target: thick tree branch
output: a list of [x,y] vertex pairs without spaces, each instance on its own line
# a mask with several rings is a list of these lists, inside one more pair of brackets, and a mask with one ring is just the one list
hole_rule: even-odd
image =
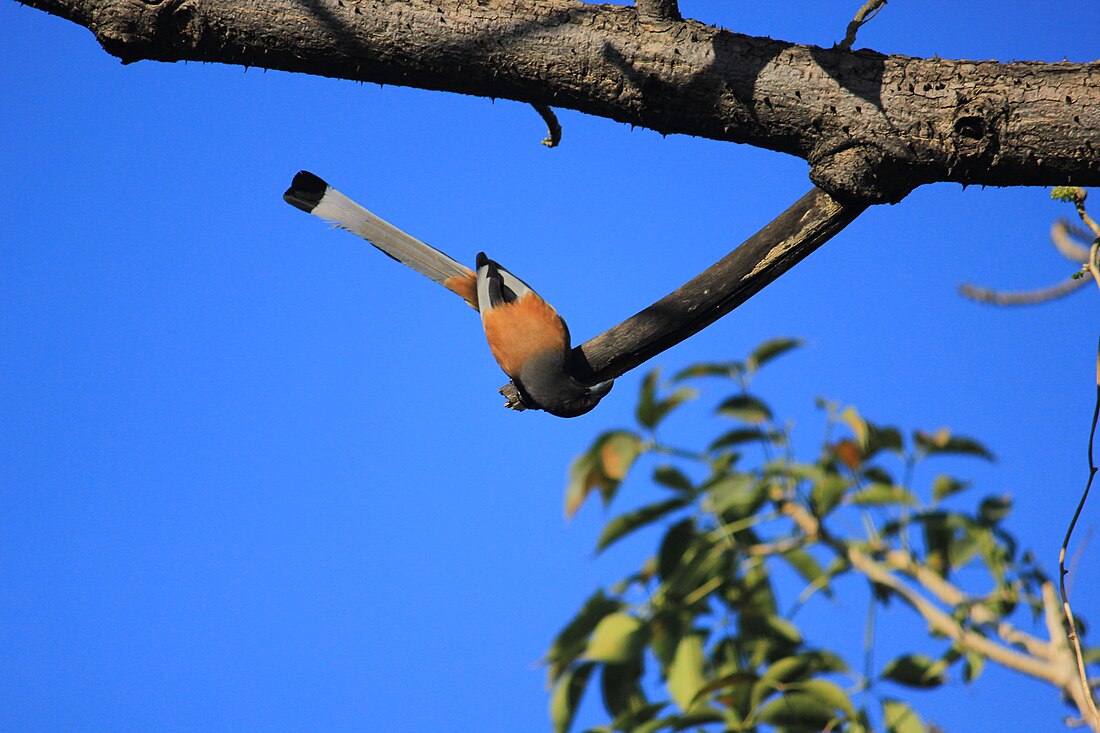
[[[574,349],[571,370],[579,381],[590,384],[617,377],[701,330],[743,303],[834,236],[866,209],[865,205],[839,201],[815,187],[769,224],[701,274],[647,308]],[[500,390],[512,409],[523,409],[518,392],[511,383]]]
[[406,0],[400,3],[367,0],[30,0],[28,4],[89,27],[107,51],[128,62],[142,60],[219,62],[508,99],[573,109],[666,133],[680,133],[751,144],[803,157],[810,163],[813,182],[837,197],[868,202],[894,201],[919,184],[938,180],[987,185],[1100,185],[1100,63],[1008,63],[922,59],[814,47],[745,36],[692,21],[653,18],[632,7],[586,4],[572,0]]
[[678,6],[677,0],[635,0],[635,6],[640,14],[651,17],[666,20],[678,21],[682,19]]

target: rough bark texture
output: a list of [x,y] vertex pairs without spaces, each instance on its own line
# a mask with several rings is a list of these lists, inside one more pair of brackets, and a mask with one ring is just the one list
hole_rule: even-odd
[[799,156],[810,162],[813,182],[838,198],[868,203],[898,200],[916,185],[937,180],[986,185],[1100,185],[1100,63],[1006,63],[915,58],[820,48],[740,35],[690,20],[665,19],[630,7],[586,4],[569,0],[126,0],[29,0],[29,4],[89,27],[107,51],[128,62],[144,59],[223,62],[567,107],[665,133],[680,133],[751,144]]

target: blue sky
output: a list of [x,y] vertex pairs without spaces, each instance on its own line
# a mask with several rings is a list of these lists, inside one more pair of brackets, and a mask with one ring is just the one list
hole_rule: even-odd
[[[658,535],[592,556],[604,512],[592,505],[571,523],[561,517],[567,463],[601,431],[629,423],[642,369],[626,375],[596,411],[576,421],[503,410],[496,389],[506,381],[487,351],[476,315],[445,290],[281,202],[292,174],[307,167],[409,232],[468,262],[481,248],[539,289],[567,318],[578,342],[618,322],[695,275],[768,221],[809,188],[804,161],[747,147],[654,133],[562,110],[563,144],[548,151],[539,117],[523,104],[212,65],[140,63],[122,67],[82,28],[8,0],[0,3],[0,154],[7,183],[0,268],[0,728],[6,731],[547,731],[542,655],[554,634],[595,587],[615,581],[643,559]],[[961,467],[981,495],[1010,493],[1017,507],[1007,524],[1054,569],[1058,545],[1083,481],[1096,340],[1095,289],[1031,310],[997,310],[960,300],[954,289],[964,279],[1011,289],[1051,283],[1073,271],[1048,245],[1049,222],[1072,211],[1040,189],[997,190],[934,184],[893,207],[877,207],[746,306],[650,363],[672,372],[694,361],[736,358],[773,335],[804,336],[809,345],[768,370],[759,386],[809,448],[818,434],[817,394],[856,405],[870,419],[912,427],[948,427],[983,439],[1000,460]],[[1097,3],[1000,2],[960,2],[891,3],[860,35],[858,46],[917,56],[1086,61],[1096,58]],[[917,695],[916,704],[947,730],[1057,730],[1063,709],[1052,691],[1009,672],[989,671],[977,687]],[[684,3],[684,14],[743,32],[826,45],[838,39],[859,3]],[[1084,581],[1100,562],[1091,544],[1082,556],[1074,601],[1085,617],[1100,620],[1100,590]],[[715,435],[722,427],[705,412],[716,392],[669,423],[688,441]],[[884,635],[922,629],[903,609],[882,618]],[[809,634],[823,641],[852,630],[806,621]],[[620,496],[619,511],[647,496],[641,480]],[[1096,525],[1096,506],[1087,510],[1080,538]],[[582,722],[602,720],[590,704]]]

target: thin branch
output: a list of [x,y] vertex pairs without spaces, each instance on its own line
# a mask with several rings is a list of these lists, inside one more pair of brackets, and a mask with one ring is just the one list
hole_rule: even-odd
[[[1065,583],[1066,573],[1065,560],[1073,531],[1085,504],[1097,471],[1094,459],[1094,443],[1098,419],[1100,415],[1100,344],[1099,342],[1096,366],[1096,396],[1088,443],[1087,456],[1089,468],[1089,475],[1083,492],[1068,528],[1059,553],[1059,586],[1063,610],[1068,625],[1067,632],[1074,651],[1079,679],[1083,689],[1088,711],[1092,717],[1091,725],[1100,730],[1100,714],[1088,686],[1088,681],[1078,632],[1066,590]],[[1091,259],[1095,259],[1098,247],[1094,245]],[[1093,268],[1099,284],[1100,276]]]
[[[1080,288],[1086,282],[1081,277],[1075,277],[1051,286],[1033,290],[1005,292],[964,283],[958,287],[960,294],[975,301],[1001,306],[1030,305],[1053,300],[1064,296]],[[1089,259],[1089,248],[1074,240],[1084,241],[1087,236],[1085,232],[1060,218],[1051,225],[1050,238],[1056,249],[1066,258],[1077,263],[1087,263]],[[1074,189],[1078,194],[1076,200],[1079,216],[1088,217],[1083,208],[1084,194],[1083,189]]]
[[883,565],[877,562],[861,550],[849,546],[847,555],[853,566],[873,581],[889,588],[905,601],[925,619],[933,630],[957,642],[964,647],[980,653],[1006,667],[1055,684],[1059,682],[1058,670],[1050,663],[1001,645],[976,632],[964,628],[950,616],[900,580]]
[[1088,245],[1081,243],[1087,241],[1087,235],[1084,231],[1064,219],[1058,219],[1051,225],[1050,237],[1057,250],[1065,257],[1071,261],[1079,264],[1088,261]]
[[868,0],[857,12],[852,21],[848,24],[845,37],[836,47],[847,50],[851,48],[855,41],[858,30],[866,23],[868,22],[887,4],[888,0]]
[[[957,608],[972,601],[965,593],[926,566],[913,561],[910,555],[899,550],[887,552],[886,564],[900,571],[916,581],[926,590],[947,606]],[[1006,643],[1021,645],[1032,655],[1050,661],[1054,656],[1050,644],[1032,635],[1015,628],[1012,624],[1002,620],[982,605],[972,604],[967,611],[970,618],[977,624],[989,624],[994,626],[998,634]]]
[[968,284],[959,285],[959,291],[961,295],[976,301],[1002,306],[1029,305],[1050,301],[1064,296],[1078,289],[1087,281],[1082,278],[1070,278],[1055,285],[1030,291],[1011,291],[1003,292]]
[[562,134],[562,128],[552,108],[543,104],[533,103],[532,106],[542,118],[547,126],[548,130],[548,136],[540,142],[544,145],[551,148],[555,147],[560,143]]
[[[784,503],[782,511],[796,523],[802,531],[812,538],[820,538],[846,557],[852,565],[870,579],[893,590],[926,620],[932,629],[1005,666],[1037,678],[1061,685],[1056,667],[1047,659],[1051,653],[1044,647],[1041,655],[1025,654],[999,644],[976,632],[962,627],[958,622],[896,576],[888,566],[875,560],[865,552],[830,537],[824,532],[818,520],[799,504],[789,501]],[[887,555],[888,561],[903,565],[895,551]],[[950,596],[947,584],[937,586],[940,592]],[[926,577],[930,585],[937,585]],[[956,590],[961,599],[962,594]]]

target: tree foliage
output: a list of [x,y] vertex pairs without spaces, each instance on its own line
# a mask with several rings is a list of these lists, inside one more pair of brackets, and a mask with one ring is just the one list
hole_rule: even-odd
[[[763,344],[742,361],[693,365],[663,383],[656,370],[643,380],[634,427],[605,432],[572,465],[565,509],[571,515],[593,494],[611,505],[625,484],[646,470],[661,493],[656,500],[612,517],[596,543],[600,551],[650,527],[662,527],[654,552],[633,574],[591,596],[555,640],[546,657],[554,690],[550,713],[557,733],[568,731],[586,688],[597,687],[609,722],[595,731],[730,730],[914,732],[930,729],[919,712],[897,696],[900,690],[937,688],[958,674],[967,685],[979,679],[987,660],[1058,686],[1080,714],[1083,698],[1051,581],[1004,525],[1012,500],[1000,494],[970,500],[972,486],[942,467],[961,465],[954,457],[991,461],[994,455],[978,441],[944,429],[908,432],[866,420],[855,408],[819,399],[825,430],[817,457],[808,461],[796,457],[790,428],[752,388],[754,376],[774,359],[799,346],[798,340],[780,339]],[[850,575],[867,583],[870,629],[876,609],[905,605],[928,622],[928,635],[914,635],[909,650],[872,667],[869,636],[861,670],[837,644],[811,644],[798,625],[800,609],[828,601]],[[703,449],[687,449],[664,439],[666,421],[677,407],[700,396],[699,384],[717,379],[729,391],[714,408],[722,429]],[[798,599],[785,598],[782,578],[794,576],[802,586]],[[836,638],[859,638],[864,620],[854,617]],[[1021,621],[1044,627],[1045,638],[1019,628]],[[1092,664],[1100,660],[1096,649],[1087,652]]]

